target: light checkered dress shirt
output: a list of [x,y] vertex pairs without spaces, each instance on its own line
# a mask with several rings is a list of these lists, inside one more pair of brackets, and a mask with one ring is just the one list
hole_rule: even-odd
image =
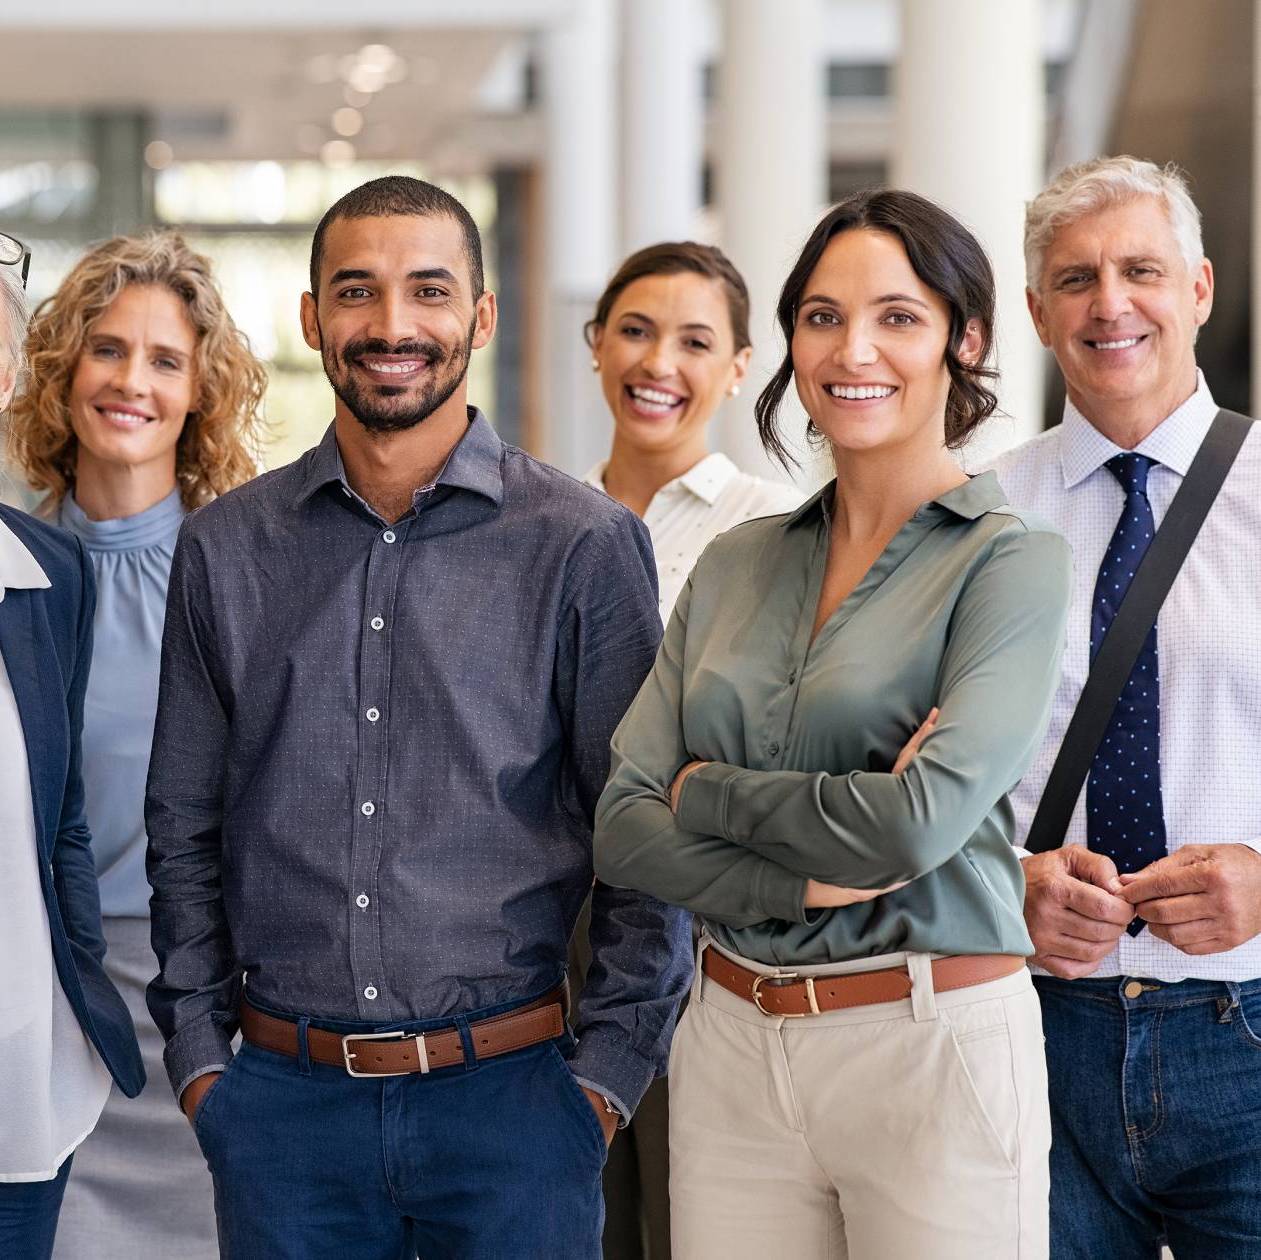
[[[1159,615],[1161,714],[1161,777],[1169,852],[1185,844],[1238,842],[1261,851],[1261,782],[1257,746],[1261,728],[1261,427],[1251,432]],[[1073,548],[1075,574],[1062,676],[1044,745],[1013,797],[1017,843],[1023,842],[1087,676],[1093,590],[1099,568],[1123,506],[1124,490],[1103,464],[1121,450],[1099,432],[1068,402],[1062,424],[1002,457],[993,465],[1012,504],[1046,516],[1064,532]],[[1137,975],[1171,983],[1186,978],[1239,981],[1261,977],[1261,936],[1233,950],[1206,956],[1188,956],[1144,930],[1136,937],[1124,935],[1093,975]],[[1135,449],[1159,462],[1150,472],[1148,492],[1158,528],[1218,409],[1201,375],[1195,392]],[[1085,792],[1083,788],[1066,835],[1066,843],[1086,844]]]

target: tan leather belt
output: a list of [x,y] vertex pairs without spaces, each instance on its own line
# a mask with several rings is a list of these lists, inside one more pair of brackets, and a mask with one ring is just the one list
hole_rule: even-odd
[[[863,972],[801,977],[789,971],[773,976],[758,973],[736,964],[713,948],[703,951],[703,974],[730,992],[751,1003],[766,1016],[793,1018],[865,1005],[898,1001],[911,997],[912,982],[908,971],[903,967]],[[968,987],[1014,974],[1025,966],[1024,957],[997,955],[963,955],[934,960],[931,965],[935,993]]]
[[[454,1027],[423,1033],[390,1032],[342,1035],[309,1026],[307,1034],[308,1056],[315,1062],[344,1068],[353,1077],[378,1077],[427,1072],[464,1063],[465,1055],[459,1031]],[[528,1004],[497,1016],[471,1022],[469,1028],[476,1059],[481,1060],[514,1051],[561,1036],[565,1029],[562,989],[557,989]],[[240,1026],[244,1038],[260,1048],[295,1057],[299,1055],[298,1024],[263,1013],[243,1001],[240,1010]]]

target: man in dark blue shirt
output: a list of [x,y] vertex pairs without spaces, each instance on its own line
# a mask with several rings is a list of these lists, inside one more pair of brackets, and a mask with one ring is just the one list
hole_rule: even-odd
[[651,664],[660,635],[653,564],[645,528],[628,510],[502,442],[466,400],[468,359],[494,335],[496,299],[483,289],[478,229],[460,203],[423,181],[388,176],[350,192],[317,228],[301,321],[336,393],[335,420],[317,448],[189,516],[174,556],[147,806],[154,942],[162,965],[148,1003],[165,1036],[168,1074],[213,1172],[224,1257],[598,1256],[601,1226],[600,1172],[608,1140],[664,1065],[677,1006],[691,974],[685,916],[649,897],[595,885],[591,932],[593,964],[568,1031],[562,985],[567,942],[592,877],[591,818],[608,769],[608,739]]

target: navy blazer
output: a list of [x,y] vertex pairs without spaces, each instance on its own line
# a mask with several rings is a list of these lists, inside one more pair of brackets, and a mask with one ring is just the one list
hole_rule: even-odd
[[52,583],[47,589],[6,588],[0,604],[0,650],[16,700],[28,756],[42,890],[50,927],[52,952],[62,988],[83,1029],[120,1088],[129,1098],[139,1094],[146,1079],[132,1021],[123,999],[105,974],[98,885],[85,815],[81,765],[81,735],[85,695],[91,659],[95,588],[91,566],[80,540],[1,504],[0,518],[28,549]]

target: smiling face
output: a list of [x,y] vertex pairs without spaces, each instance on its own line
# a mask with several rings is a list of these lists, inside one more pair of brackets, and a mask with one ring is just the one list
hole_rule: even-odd
[[[888,232],[852,227],[831,239],[803,289],[790,350],[798,393],[806,411],[837,453],[923,442],[934,448],[945,446],[944,418],[950,383],[944,357],[950,326],[950,309],[943,298],[918,278],[900,241]],[[972,320],[958,351],[967,362],[980,345],[980,327]]]
[[595,331],[593,349],[599,368],[602,390],[614,422],[617,441],[629,450],[657,454],[690,450],[703,454],[705,427],[726,395],[744,378],[751,352],[748,347],[735,350],[728,300],[721,280],[689,272],[640,277],[620,292],[604,325]]
[[1157,424],[1195,391],[1195,333],[1212,312],[1213,272],[1207,259],[1190,268],[1181,253],[1163,202],[1154,196],[1146,196],[1090,214],[1057,229],[1044,255],[1039,291],[1027,293],[1029,306],[1041,340],[1054,352],[1072,401],[1087,418],[1100,425],[1139,409]]
[[166,288],[133,284],[123,289],[90,329],[73,374],[67,399],[71,425],[78,440],[76,478],[81,481],[98,465],[159,472],[175,487],[176,447],[188,415],[196,406],[196,384],[193,359],[198,338],[181,299]]
[[495,324],[494,294],[472,295],[460,224],[446,216],[395,215],[333,220],[324,239],[318,304],[310,294],[303,294],[302,321],[306,343],[321,352],[324,369],[343,409],[370,431],[385,433],[412,428],[448,403],[463,410],[470,352],[489,343]]

